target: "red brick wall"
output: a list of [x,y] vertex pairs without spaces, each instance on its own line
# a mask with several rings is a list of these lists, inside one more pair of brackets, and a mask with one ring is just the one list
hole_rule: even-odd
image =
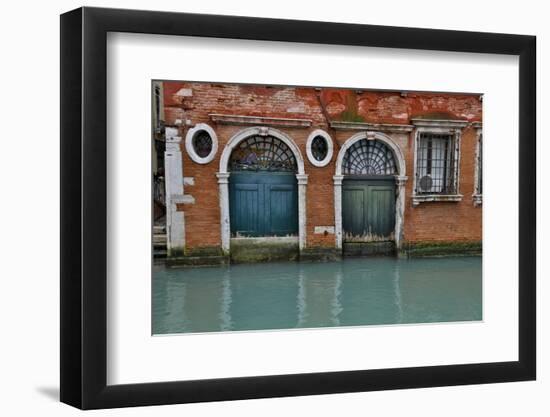
[[404,231],[405,240],[412,242],[420,241],[424,242],[431,241],[435,242],[448,241],[480,241],[482,237],[482,209],[473,205],[472,196],[474,192],[475,164],[475,155],[477,140],[476,130],[469,126],[462,131],[461,142],[459,192],[464,196],[461,202],[425,202],[413,208],[410,197],[413,191],[414,143],[411,137],[409,152],[406,157],[407,163],[408,179],[406,189],[406,197]]
[[[431,93],[411,93],[236,85],[203,83],[164,82],[165,122],[170,126],[181,120],[180,133],[184,139],[188,128],[198,123],[207,123],[215,130],[218,137],[218,151],[213,161],[203,165],[195,163],[187,154],[182,140],[184,177],[194,177],[195,185],[185,185],[185,193],[195,197],[195,203],[178,207],[185,212],[186,248],[219,246],[221,242],[220,229],[220,209],[216,174],[219,170],[219,162],[224,146],[233,135],[247,126],[232,126],[213,123],[208,115],[213,113],[272,117],[297,118],[313,120],[310,128],[277,128],[292,138],[301,151],[308,180],[307,191],[307,245],[332,247],[335,243],[334,235],[313,234],[315,226],[334,226],[334,189],[333,180],[336,159],[341,146],[358,131],[330,129],[328,120],[337,120],[378,123],[410,124],[410,119],[419,116],[430,118],[457,119],[473,122],[482,120],[482,106],[478,95],[450,95]],[[463,130],[460,161],[460,193],[464,195],[462,202],[428,202],[413,208],[411,199],[414,174],[414,132],[402,141],[407,143],[401,148],[406,161],[407,171],[404,236],[405,241],[481,241],[481,208],[473,206],[471,195],[474,190],[476,131],[470,126]],[[306,152],[306,142],[310,133],[319,127],[331,134],[334,144],[332,161],[325,167],[316,167],[309,162]]]

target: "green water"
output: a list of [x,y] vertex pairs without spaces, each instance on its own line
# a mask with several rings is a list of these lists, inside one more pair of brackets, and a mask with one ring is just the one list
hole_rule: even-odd
[[156,264],[153,271],[153,334],[326,327],[482,320],[482,277],[480,257],[399,260],[393,258],[347,259],[341,262],[325,263],[279,263],[236,265],[221,267],[185,269],[170,269]]

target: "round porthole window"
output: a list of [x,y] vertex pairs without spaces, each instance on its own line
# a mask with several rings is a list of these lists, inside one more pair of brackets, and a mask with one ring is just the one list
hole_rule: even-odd
[[333,152],[333,145],[331,137],[324,130],[317,130],[312,132],[307,141],[307,153],[309,161],[315,166],[320,167],[326,166],[331,160]]
[[186,137],[186,149],[188,154],[193,161],[200,164],[205,164],[213,160],[217,151],[218,143],[216,135],[213,129],[206,124],[200,123],[188,131]]
[[325,160],[328,153],[328,145],[327,141],[324,137],[319,135],[314,137],[312,141],[311,148],[312,155],[315,160],[321,162]]
[[206,158],[211,153],[212,149],[212,139],[209,133],[203,130],[196,132],[194,136],[192,141],[194,150],[197,155],[202,158]]

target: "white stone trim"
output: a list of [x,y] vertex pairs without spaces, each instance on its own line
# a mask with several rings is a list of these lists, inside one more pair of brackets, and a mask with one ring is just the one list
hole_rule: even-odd
[[335,233],[335,229],[334,226],[315,226],[314,229],[314,234],[333,234]]
[[192,195],[186,194],[184,195],[172,195],[172,202],[176,204],[195,204],[195,199]]
[[296,176],[298,184],[298,214],[299,236],[299,249],[301,250],[306,247],[306,215],[307,217],[306,208],[306,194],[307,190],[308,174],[297,174]]
[[225,172],[218,172],[216,175],[218,179],[219,188],[220,210],[221,238],[222,251],[227,255],[229,254],[230,246],[230,224],[229,201],[229,173]]
[[468,125],[468,121],[464,120],[454,120],[448,119],[450,120],[436,119],[428,119],[414,118],[410,120],[412,124],[417,127],[443,128],[448,129],[462,129]]
[[182,157],[180,145],[182,139],[178,134],[178,129],[173,127],[166,127],[165,132],[165,151],[164,155],[165,165],[166,226],[167,240],[167,251],[169,256],[183,253],[185,246],[185,234],[184,213],[177,210],[177,204],[179,201],[179,196],[183,196],[184,192],[183,178]]
[[[306,153],[311,164],[317,167],[323,167],[330,163],[332,159],[334,147],[332,139],[328,133],[321,129],[315,129],[309,136],[307,140],[306,149]],[[325,139],[327,143],[328,149],[326,157],[321,161],[316,160],[312,153],[311,147],[313,140],[317,135]]]
[[404,234],[404,230],[405,196],[405,189],[406,181],[408,180],[408,176],[396,176],[396,184],[395,221],[395,225],[394,232],[396,248],[399,249],[401,248],[401,244],[403,240]]
[[482,122],[475,122],[471,124],[476,130],[476,147],[475,154],[474,190],[472,196],[474,206],[478,206],[482,205],[482,194],[479,189],[479,163],[484,161],[479,161],[480,148],[482,145],[483,136],[482,135]]
[[299,242],[300,250],[306,247],[307,242],[306,235],[306,205],[307,176],[304,170],[304,159],[299,149],[292,139],[284,133],[274,128],[265,126],[256,126],[241,130],[230,139],[224,148],[220,160],[219,171],[216,175],[218,179],[220,204],[221,222],[221,230],[222,250],[227,254],[229,253],[231,240],[230,231],[229,190],[229,180],[230,174],[228,171],[229,160],[233,150],[240,142],[249,137],[256,135],[276,137],[285,143],[292,151],[296,159],[298,170],[296,177],[298,184],[298,211],[299,233]]
[[[195,162],[199,164],[206,164],[210,162],[215,158],[218,148],[218,141],[217,136],[214,130],[208,125],[204,123],[197,123],[194,127],[189,129],[186,135],[185,144],[186,150],[190,158]],[[193,138],[199,131],[206,131],[210,136],[212,140],[212,148],[210,154],[204,158],[199,156],[195,151],[193,144]]]
[[411,132],[414,128],[414,126],[406,124],[382,124],[376,123],[358,122],[336,121],[330,121],[330,127],[334,129],[343,130],[359,130],[363,131],[368,130],[373,130],[381,132],[396,132],[394,133],[403,132]]
[[341,249],[343,245],[342,214],[342,184],[344,177],[342,173],[342,166],[344,157],[349,148],[355,143],[364,139],[381,141],[391,149],[394,155],[398,172],[395,177],[396,181],[395,227],[394,232],[396,248],[400,250],[403,238],[404,218],[405,185],[408,178],[406,175],[406,163],[402,152],[398,145],[387,135],[381,132],[375,131],[365,131],[356,134],[347,139],[338,154],[336,162],[336,171],[333,178],[334,182],[335,229],[336,248]]
[[333,175],[334,187],[334,201],[335,213],[334,211],[335,219],[335,237],[336,247],[341,250],[343,243],[342,220],[342,183],[344,176],[342,175]]
[[283,127],[306,128],[312,126],[312,120],[308,119],[286,118],[281,118],[257,116],[232,115],[228,114],[209,114],[209,116],[213,122],[222,124],[235,125],[269,125]]
[[460,202],[464,196],[460,194],[423,194],[421,195],[412,195],[412,203],[415,207],[424,202],[432,202],[436,201],[441,202]]
[[[458,202],[462,200],[463,196],[460,192],[460,183],[461,173],[460,169],[461,163],[461,143],[462,129],[469,124],[467,121],[452,120],[438,120],[412,119],[413,124],[417,126],[414,133],[413,175],[412,204],[415,207],[424,202],[431,202],[435,201],[442,202]],[[457,166],[456,175],[456,193],[451,195],[437,194],[416,194],[417,184],[417,156],[419,139],[421,133],[429,133],[453,135],[455,139],[455,158]]]
[[230,139],[224,148],[220,158],[219,173],[228,173],[229,159],[234,148],[243,140],[251,136],[257,135],[264,136],[273,136],[284,142],[291,150],[296,158],[296,160],[298,167],[298,174],[305,174],[303,157],[298,147],[291,138],[280,130],[270,127],[260,126],[262,127],[256,127],[246,128],[240,131]]

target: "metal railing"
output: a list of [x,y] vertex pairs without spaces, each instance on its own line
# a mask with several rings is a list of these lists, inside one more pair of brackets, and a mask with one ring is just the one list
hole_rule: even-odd
[[153,197],[156,202],[160,203],[165,206],[166,205],[165,192],[165,184],[164,177],[159,175],[155,175],[154,177],[153,186]]

